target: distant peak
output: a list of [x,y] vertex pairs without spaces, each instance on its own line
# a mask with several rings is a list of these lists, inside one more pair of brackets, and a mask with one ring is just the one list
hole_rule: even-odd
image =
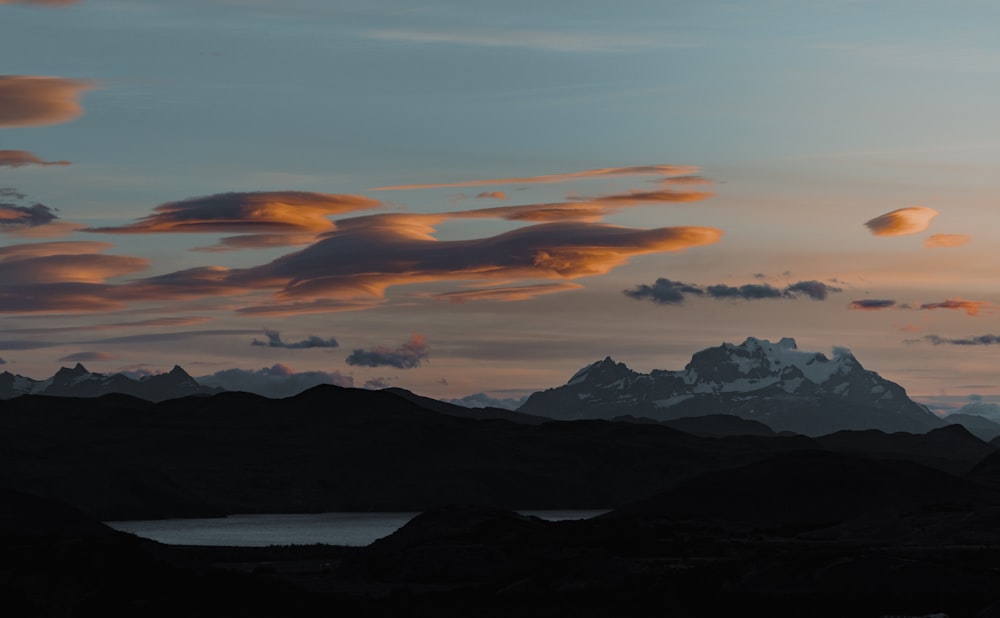
[[170,375],[177,376],[183,376],[190,377],[188,373],[182,368],[178,365],[175,364],[169,373]]
[[600,379],[608,378],[610,374],[621,375],[633,373],[624,363],[619,363],[613,360],[611,356],[606,356],[603,360],[595,362],[577,371],[566,384],[575,384],[586,381],[592,374]]

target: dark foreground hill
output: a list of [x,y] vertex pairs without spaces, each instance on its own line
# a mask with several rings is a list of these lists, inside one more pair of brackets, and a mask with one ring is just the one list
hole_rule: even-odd
[[[22,397],[0,403],[0,488],[0,546],[0,614],[16,616],[568,616],[922,616],[942,611],[954,617],[987,618],[1000,595],[1000,486],[996,449],[956,425],[921,435],[850,431],[818,438],[770,435],[751,423],[690,423],[703,437],[652,422],[571,421],[534,424],[462,417],[395,392],[321,387],[281,401],[234,392],[153,403],[122,395],[89,399]],[[170,548],[109,530],[93,519],[367,509],[426,511],[403,530],[366,547]],[[590,521],[547,522],[513,513],[512,509],[618,507]],[[764,435],[729,435],[750,430]]]
[[[463,503],[508,509],[611,508],[646,497],[701,473],[738,466],[792,450],[829,450],[915,461],[960,474],[996,449],[956,426],[921,435],[845,432],[817,440],[799,436],[771,436],[754,426],[747,430],[707,418],[677,425],[701,436],[656,423],[616,422],[597,420],[530,424],[485,417],[454,416],[442,401],[428,409],[418,399],[393,392],[322,386],[280,401],[236,392],[153,403],[122,395],[85,399],[27,396],[0,402],[0,485],[66,502],[104,520],[217,515],[236,513],[392,510],[422,510],[442,504]],[[752,430],[765,435],[725,435]]]

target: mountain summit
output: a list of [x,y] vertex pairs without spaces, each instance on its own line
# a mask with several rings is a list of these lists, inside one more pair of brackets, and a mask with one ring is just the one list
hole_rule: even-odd
[[533,394],[518,411],[560,419],[613,418],[628,414],[662,420],[713,414],[732,414],[767,424],[777,431],[787,430],[808,435],[819,435],[845,429],[879,429],[885,431],[924,432],[945,424],[925,407],[910,400],[902,387],[864,368],[847,348],[834,348],[831,358],[821,353],[800,351],[793,338],[783,338],[776,343],[751,337],[738,345],[727,343],[695,353],[682,371],[654,370],[648,374],[638,373],[608,357],[579,370],[565,385]]

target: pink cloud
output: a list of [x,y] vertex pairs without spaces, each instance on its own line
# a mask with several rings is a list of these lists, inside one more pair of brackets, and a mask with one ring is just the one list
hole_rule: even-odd
[[29,165],[50,166],[63,166],[70,165],[70,161],[46,161],[27,151],[19,150],[0,150],[0,167],[20,167]]
[[918,206],[898,209],[869,220],[865,224],[875,236],[895,236],[915,234],[926,230],[930,225],[931,221],[938,213],[935,209]]
[[971,240],[971,236],[964,234],[935,234],[926,238],[923,245],[928,248],[947,248],[958,247],[966,244]]
[[919,309],[922,310],[948,309],[965,311],[967,315],[974,316],[978,315],[981,309],[989,306],[989,302],[979,301],[964,300],[960,298],[954,298],[939,302],[921,304]]
[[91,81],[42,76],[19,76],[7,75],[0,77],[0,127],[17,127],[49,125],[70,121],[82,115],[83,111],[78,101],[79,96],[84,92],[95,86]]

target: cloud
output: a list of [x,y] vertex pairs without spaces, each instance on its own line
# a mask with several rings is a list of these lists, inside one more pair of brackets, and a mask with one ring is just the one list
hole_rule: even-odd
[[64,356],[58,359],[59,362],[92,362],[116,360],[118,357],[114,354],[103,352],[80,352]]
[[377,377],[366,380],[363,387],[370,390],[377,390],[391,387],[391,378]]
[[713,193],[684,191],[658,191],[646,192],[632,191],[627,193],[585,198],[578,198],[574,201],[494,207],[455,212],[439,213],[443,216],[458,218],[500,218],[510,220],[541,222],[576,220],[596,222],[624,207],[629,207],[653,203],[682,203],[699,201],[712,197]]
[[366,349],[356,349],[347,357],[346,361],[348,365],[372,367],[389,366],[401,369],[408,369],[418,367],[425,360],[429,359],[429,348],[423,335],[414,333],[408,341],[393,349],[382,346]]
[[123,302],[112,297],[113,286],[107,283],[108,279],[144,270],[150,265],[147,259],[127,256],[105,255],[98,253],[109,245],[104,243],[68,242],[49,242],[0,247],[0,312],[17,313],[50,312],[64,313],[111,310],[123,307]]
[[48,207],[41,204],[36,204],[32,206],[21,206],[0,202],[0,231],[4,232],[21,227],[31,227],[45,225],[55,221],[59,217]]
[[692,294],[700,296],[706,293],[699,287],[694,285],[672,280],[665,278],[658,278],[652,285],[644,284],[637,285],[635,288],[622,291],[626,296],[638,300],[647,299],[657,304],[679,304],[683,302],[685,294]]
[[276,364],[270,367],[266,367],[256,370],[250,370],[234,368],[219,371],[210,375],[195,377],[196,381],[203,385],[222,388],[226,390],[248,392],[271,398],[281,398],[293,396],[305,390],[323,384],[329,384],[345,387],[353,387],[353,377],[339,372],[311,371],[297,372],[285,364]]
[[647,166],[638,166],[596,169],[577,172],[526,177],[501,178],[497,179],[481,179],[447,183],[431,183],[385,186],[369,189],[373,191],[384,191],[441,188],[450,188],[474,186],[486,186],[504,184],[547,184],[591,178],[614,177],[657,174],[667,176],[684,176],[696,173],[700,170],[695,166],[665,165],[649,165]]
[[20,237],[42,237],[63,235],[83,227],[79,224],[60,221],[54,209],[39,203],[20,205],[14,202],[26,200],[26,195],[8,187],[0,187],[0,232]]
[[848,308],[852,310],[874,311],[892,308],[896,306],[896,301],[888,299],[861,299],[852,301],[848,304]]
[[556,283],[552,284],[540,284],[495,288],[483,288],[465,291],[459,291],[433,294],[434,299],[447,300],[453,303],[459,304],[471,301],[485,300],[499,302],[509,302],[529,300],[538,296],[582,288],[582,285],[571,283]]
[[958,247],[967,244],[971,239],[971,235],[961,234],[935,234],[926,238],[923,245],[928,248],[947,248]]
[[46,161],[27,151],[19,150],[0,150],[0,167],[20,167],[29,165],[50,166],[64,166],[72,164],[68,161]]
[[[338,228],[309,247],[258,267],[216,273],[211,282],[221,294],[240,286],[244,288],[277,287],[274,296],[277,302],[258,308],[249,307],[246,312],[262,311],[271,314],[323,311],[332,308],[346,310],[364,308],[357,303],[381,300],[389,286],[438,281],[490,279],[511,280],[536,279],[568,279],[608,273],[635,255],[673,251],[717,242],[723,233],[713,228],[677,227],[642,230],[602,224],[567,222],[534,225],[484,239],[438,241],[432,237],[434,217],[413,215],[377,215],[338,221]],[[179,290],[195,286],[198,282],[183,272],[167,275]],[[146,280],[135,285],[148,288],[143,292],[155,297],[157,290],[149,288],[158,281]]]
[[[239,232],[318,233],[332,230],[336,226],[328,217],[332,215],[373,208],[382,205],[378,200],[358,195],[330,194],[292,191],[274,192],[223,193],[162,204],[154,208],[154,213],[128,225],[116,227],[89,228],[84,231],[106,233],[196,233]],[[264,236],[265,241],[274,245],[277,238],[273,236]],[[258,242],[261,237],[253,237]],[[250,246],[260,246],[252,242]]]
[[989,345],[1000,344],[1000,335],[987,334],[983,335],[952,339],[941,337],[937,335],[931,334],[923,337],[924,340],[935,345],[948,344],[966,346]]
[[311,336],[298,342],[286,342],[281,339],[279,331],[271,330],[264,330],[268,341],[261,341],[255,338],[251,343],[252,346],[260,346],[276,348],[293,349],[332,348],[339,347],[339,343],[335,338],[323,339],[317,336]]
[[974,316],[978,315],[981,309],[989,306],[989,303],[982,301],[973,301],[954,298],[939,302],[933,303],[924,303],[919,306],[920,310],[952,309],[965,311],[967,315]]
[[822,301],[827,299],[829,293],[842,291],[842,289],[814,280],[801,281],[788,285],[784,291],[784,295],[792,295],[803,294],[814,300]]
[[931,220],[939,213],[935,210],[927,207],[915,206],[895,210],[867,221],[865,224],[875,236],[894,236],[915,234],[924,231],[929,227]]
[[494,48],[525,48],[565,53],[593,52],[613,52],[660,47],[691,46],[690,40],[675,37],[671,40],[660,37],[650,37],[632,34],[618,35],[601,32],[571,32],[561,31],[476,29],[463,31],[451,29],[442,30],[381,29],[368,32],[367,36],[374,39],[419,44],[442,44]]
[[674,305],[682,304],[686,295],[707,296],[718,300],[733,299],[752,300],[786,298],[794,299],[802,295],[818,301],[826,300],[829,294],[842,291],[841,289],[815,280],[801,281],[790,284],[781,289],[768,284],[745,284],[738,286],[731,286],[727,284],[715,284],[704,287],[694,284],[685,283],[659,277],[652,285],[644,284],[622,291],[626,296],[638,300],[649,300],[657,304]]
[[50,125],[70,121],[82,115],[83,111],[78,101],[79,96],[84,92],[93,88],[94,84],[90,81],[55,77],[37,76],[0,75],[0,127],[18,127]]
[[490,199],[507,200],[508,198],[506,194],[502,191],[490,191],[486,192],[482,192],[474,196],[479,199]]
[[736,287],[725,284],[709,285],[705,290],[710,297],[718,299],[737,299],[752,300],[774,298],[780,298],[784,296],[782,291],[768,284],[746,284]]

